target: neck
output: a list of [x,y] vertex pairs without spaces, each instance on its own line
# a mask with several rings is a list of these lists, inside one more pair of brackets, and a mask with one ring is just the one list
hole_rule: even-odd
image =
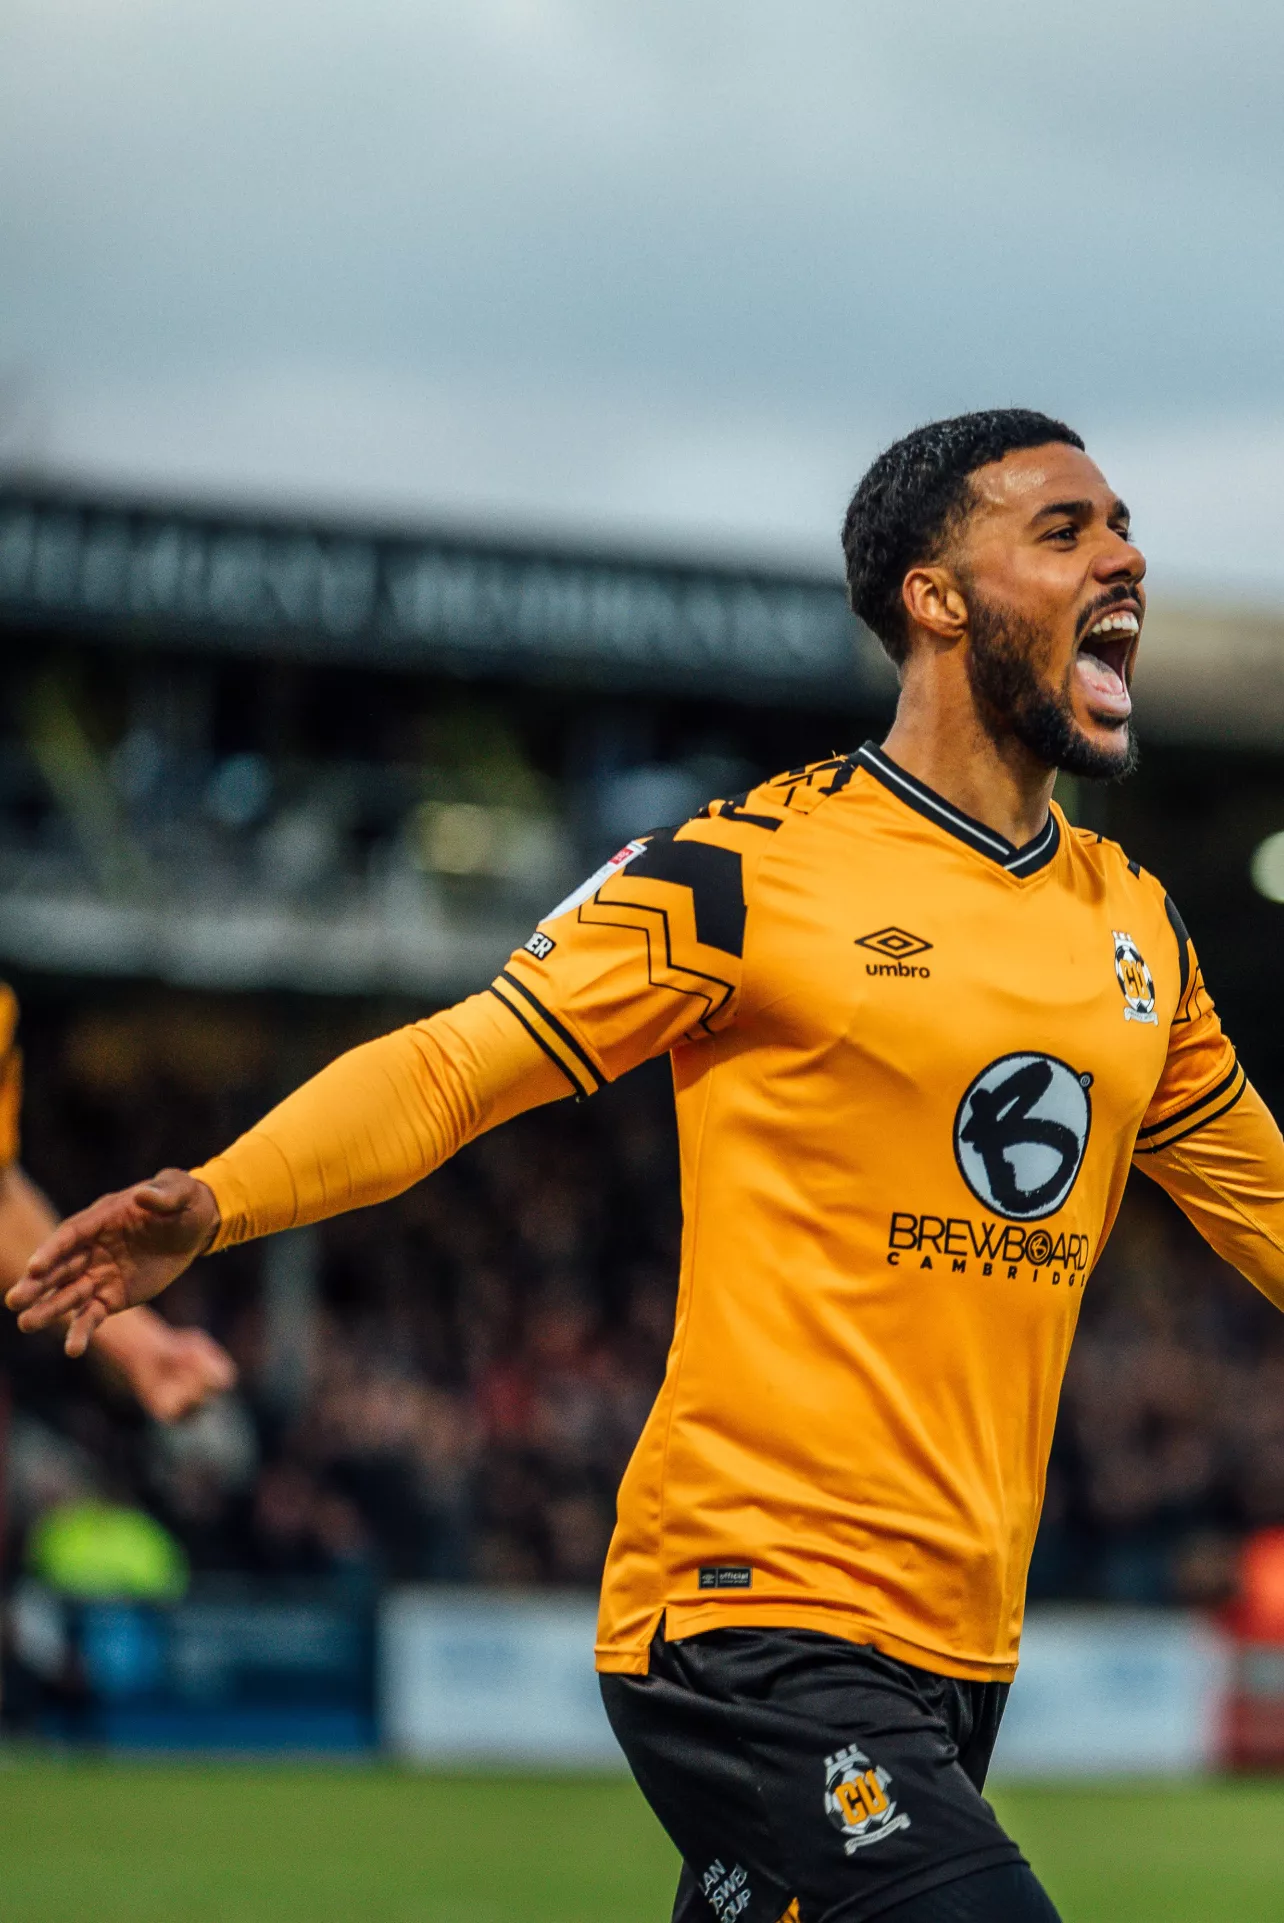
[[905,670],[894,723],[882,746],[894,761],[954,805],[1021,848],[1040,833],[1046,823],[1055,775],[1011,735],[997,740],[982,723],[967,678],[957,673],[957,651],[952,657],[911,660]]

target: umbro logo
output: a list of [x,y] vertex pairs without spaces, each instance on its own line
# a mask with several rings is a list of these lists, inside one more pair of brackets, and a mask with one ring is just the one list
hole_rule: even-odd
[[858,939],[856,945],[871,949],[889,959],[906,960],[932,948],[932,943],[895,926],[889,926]]
[[910,959],[928,951],[933,947],[932,943],[892,924],[856,940],[856,945],[868,949],[885,958],[882,963],[866,963],[866,973],[873,976],[928,977],[931,971],[927,965],[915,965]]

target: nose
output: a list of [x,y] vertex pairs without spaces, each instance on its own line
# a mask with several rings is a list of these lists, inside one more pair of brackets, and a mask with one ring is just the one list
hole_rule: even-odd
[[1139,586],[1145,576],[1147,563],[1144,554],[1131,538],[1111,529],[1101,551],[1096,571],[1101,580],[1112,583],[1125,582]]

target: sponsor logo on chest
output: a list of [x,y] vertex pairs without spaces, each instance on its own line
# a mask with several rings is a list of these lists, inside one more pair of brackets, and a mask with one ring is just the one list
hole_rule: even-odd
[[1082,1286],[1089,1265],[1090,1243],[1087,1234],[1034,1226],[1065,1207],[1082,1169],[1092,1125],[1091,1074],[1077,1070],[1059,1058],[1033,1051],[1016,1051],[993,1060],[972,1079],[956,1109],[952,1132],[954,1159],[965,1184],[989,1214],[980,1217],[894,1209],[889,1220],[887,1264],[966,1274],[975,1266],[986,1278],[1001,1270],[1013,1281],[1025,1266],[1032,1279]]
[[986,1278],[1000,1272],[1009,1280],[1018,1280],[1024,1267],[1030,1280],[1082,1287],[1089,1266],[1090,1238],[1084,1233],[1033,1228],[970,1216],[943,1216],[927,1212],[892,1210],[889,1220],[886,1261],[892,1267],[908,1266],[929,1270],[942,1269],[955,1274],[977,1273]]

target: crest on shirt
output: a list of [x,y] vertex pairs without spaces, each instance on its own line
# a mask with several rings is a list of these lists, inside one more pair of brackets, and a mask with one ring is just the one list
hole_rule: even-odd
[[899,1809],[891,1793],[892,1777],[886,1769],[877,1765],[854,1743],[825,1758],[825,1814],[842,1835],[845,1853],[849,1856],[911,1826],[910,1815]]
[[1067,1200],[1082,1165],[1091,1126],[1090,1074],[1078,1072],[1060,1059],[1039,1053],[1021,1052],[998,1057],[976,1076],[960,1101],[954,1124],[954,1149],[959,1168],[972,1193],[993,1212],[1012,1221],[1036,1221],[1057,1212]]
[[1115,972],[1124,998],[1124,1020],[1157,1025],[1154,982],[1149,969],[1132,936],[1124,931],[1113,930]]

